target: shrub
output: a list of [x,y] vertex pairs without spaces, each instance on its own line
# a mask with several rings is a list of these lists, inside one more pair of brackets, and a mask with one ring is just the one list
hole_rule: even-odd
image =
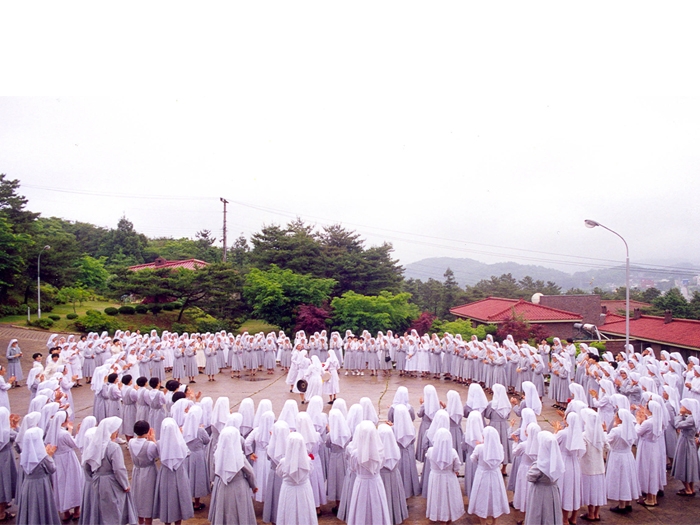
[[175,310],[175,307],[173,303],[165,303],[162,305],[162,309],[165,311],[171,311]]
[[163,308],[160,304],[156,303],[155,303],[151,305],[149,309],[153,315],[157,315]]
[[52,314],[48,316],[48,318],[54,321],[58,321],[61,319],[60,315],[54,314]]
[[26,323],[30,326],[36,327],[47,330],[51,327],[53,326],[54,322],[52,319],[48,318],[42,318],[34,321],[29,321]]
[[192,325],[183,323],[173,322],[171,327],[172,331],[181,334],[186,332],[191,333],[196,332],[196,327]]
[[158,327],[154,325],[145,325],[140,327],[140,330],[142,334],[148,334],[150,335],[151,330],[156,330],[157,333],[161,331],[162,330]]
[[66,318],[70,320],[77,319],[78,317],[78,315],[74,313],[68,313],[66,316]]
[[[112,307],[106,307],[104,311],[105,314],[111,316],[116,316],[119,312],[118,308]],[[86,312],[86,316],[87,315],[93,312],[96,313],[100,313],[93,310],[89,310]]]
[[118,310],[119,314],[130,315],[134,315],[135,313],[135,309],[133,306],[127,305],[122,305]]
[[99,332],[104,331],[113,332],[121,327],[118,320],[96,311],[92,310],[87,312],[85,316],[80,317],[75,321],[75,325],[78,330],[82,332]]
[[134,307],[134,311],[138,314],[145,314],[148,312],[148,308],[146,305],[142,304],[139,304]]

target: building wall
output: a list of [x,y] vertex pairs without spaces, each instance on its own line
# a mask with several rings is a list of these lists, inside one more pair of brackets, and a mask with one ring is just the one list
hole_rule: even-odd
[[581,315],[585,324],[592,324],[599,326],[604,323],[604,319],[601,315],[601,303],[600,296],[596,295],[545,295],[540,298],[540,305],[576,313]]

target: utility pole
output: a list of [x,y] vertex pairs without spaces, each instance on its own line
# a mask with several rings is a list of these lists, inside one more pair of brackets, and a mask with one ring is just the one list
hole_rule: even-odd
[[226,205],[227,207],[228,201],[224,198],[220,198],[220,200],[223,204],[223,259],[222,257],[223,262],[227,262],[227,233],[226,218],[227,210]]

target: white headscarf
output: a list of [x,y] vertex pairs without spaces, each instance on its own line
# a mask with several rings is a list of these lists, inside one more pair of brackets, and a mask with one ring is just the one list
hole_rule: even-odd
[[565,471],[565,467],[563,458],[555,436],[551,432],[545,431],[541,431],[538,435],[538,452],[536,465],[539,470],[553,481],[557,481]]
[[538,449],[538,436],[541,430],[541,428],[538,423],[534,422],[535,423],[530,423],[527,427],[527,440],[525,443],[525,453],[532,457],[537,453]]
[[329,413],[330,440],[332,444],[344,448],[353,436],[342,413],[338,408],[332,408]]
[[633,414],[628,409],[620,408],[617,414],[621,421],[620,437],[631,446],[635,443],[637,436],[635,427],[636,425],[636,420]]
[[526,406],[521,412],[521,424],[519,428],[519,439],[522,443],[526,438],[526,431],[527,427],[530,423],[537,422],[536,415],[532,409]]
[[449,390],[447,393],[447,404],[446,409],[448,413],[450,418],[455,424],[459,425],[463,417],[463,407],[460,395],[457,391],[453,390]]
[[187,415],[186,410],[191,407],[194,403],[190,400],[185,398],[179,398],[172,406],[170,412],[171,416],[175,421],[179,427],[184,427],[185,421]]
[[432,419],[440,408],[437,392],[434,386],[429,384],[424,386],[423,395],[423,401],[424,413],[428,418]]
[[526,406],[533,409],[536,415],[541,415],[542,405],[541,401],[539,398],[538,393],[536,387],[533,382],[528,381],[524,381],[522,384],[523,392],[524,390]]
[[38,394],[35,398],[31,400],[29,407],[29,413],[34,412],[41,413],[42,408],[48,401],[48,396]]
[[403,404],[407,407],[410,407],[409,400],[409,396],[408,389],[404,386],[399,386],[395,394],[393,399],[392,406],[394,407],[399,404]]
[[581,385],[577,383],[573,382],[569,384],[569,391],[574,395],[573,399],[585,403],[588,407],[587,397],[585,391]]
[[221,432],[214,455],[215,474],[220,477],[226,486],[243,467],[245,462],[244,455],[241,446],[241,438],[239,430],[234,427],[225,427]]
[[448,429],[440,428],[435,432],[433,444],[429,450],[429,459],[436,464],[441,471],[452,465],[457,454],[453,447],[451,434]]
[[383,463],[383,446],[378,434],[377,429],[371,421],[363,420],[356,428],[353,438],[353,453],[356,458],[359,465],[374,474],[378,473]]
[[504,451],[498,431],[493,427],[490,426],[483,429],[483,442],[481,455],[481,459],[493,468],[503,462],[504,456]]
[[212,413],[211,422],[211,426],[217,429],[220,433],[226,425],[226,421],[230,413],[230,403],[228,397],[219,397],[216,401]]
[[288,435],[282,470],[283,474],[288,475],[294,482],[298,482],[305,478],[312,468],[311,463],[303,436],[297,432],[293,432]]
[[244,427],[248,429],[252,429],[254,425],[255,412],[254,401],[250,398],[245,398],[241,401],[238,412],[242,415],[243,419],[240,427]]
[[484,438],[484,427],[482,415],[477,411],[471,411],[467,417],[466,428],[463,439],[470,447],[474,448],[477,446],[477,442],[483,442]]
[[50,421],[58,411],[60,407],[58,402],[51,402],[53,403],[48,403],[41,408],[41,418],[38,425],[46,434]]
[[279,416],[278,420],[285,421],[288,425],[290,430],[296,430],[296,416],[299,412],[297,402],[292,399],[286,400],[282,410]]
[[680,405],[684,407],[691,412],[696,428],[696,432],[700,430],[700,402],[693,398],[686,398],[680,401]]
[[185,415],[183,429],[183,438],[186,444],[194,440],[198,437],[198,432],[201,424],[202,416],[202,409],[197,405],[191,407]]
[[272,429],[275,422],[275,416],[273,411],[269,410],[261,415],[258,426],[253,431],[257,431],[256,442],[265,449],[268,446],[271,436]]
[[405,448],[416,438],[416,434],[415,427],[410,417],[410,414],[405,405],[397,405],[394,409],[394,420],[392,429],[395,435],[396,441]]
[[680,411],[680,406],[678,397],[679,397],[678,389],[677,388],[664,385],[663,389],[667,394],[669,399],[668,400],[669,404],[674,408],[676,416]]
[[318,395],[314,395],[309,401],[307,405],[306,412],[310,417],[317,431],[326,427],[328,421],[327,418],[323,411],[323,401],[322,397]]
[[350,408],[346,417],[346,421],[350,430],[354,435],[356,429],[360,422],[363,421],[363,409],[361,405],[355,402]]
[[260,419],[263,414],[268,411],[273,411],[272,404],[269,399],[262,399],[258,404],[253,422],[253,426],[256,427],[258,426]]
[[499,416],[505,419],[510,415],[511,409],[511,404],[508,398],[505,386],[498,383],[492,385],[493,395],[491,403],[491,408],[499,414]]
[[267,448],[268,456],[277,463],[284,457],[286,449],[287,439],[290,434],[290,430],[288,425],[285,421],[279,420],[273,424],[271,437]]
[[333,401],[332,408],[334,408],[340,410],[344,417],[347,419],[348,410],[347,407],[346,401],[342,398],[337,398]]
[[384,449],[384,459],[382,467],[392,471],[401,459],[401,453],[392,429],[388,424],[380,424],[378,428],[378,433]]
[[167,417],[162,422],[159,443],[158,441],[161,464],[174,471],[178,469],[187,457],[190,451],[174,419]]
[[83,453],[83,464],[88,464],[93,472],[100,467],[113,433],[117,431],[122,423],[122,419],[118,417],[114,416],[103,419],[96,428],[93,438],[88,441]]
[[303,436],[306,444],[308,452],[312,452],[313,446],[318,444],[319,440],[319,433],[316,431],[310,416],[305,412],[299,412],[296,417],[296,424],[297,432]]
[[202,423],[206,429],[211,426],[213,405],[213,401],[212,398],[207,396],[202,398],[199,405],[202,410]]
[[578,450],[585,452],[586,448],[584,437],[584,427],[582,418],[575,412],[570,412],[566,417],[567,427],[566,431],[567,433],[565,447],[571,452]]
[[363,409],[363,420],[371,421],[375,426],[378,424],[378,418],[377,413],[370,398],[366,397],[362,397],[360,400],[360,404]]
[[238,411],[233,413],[229,414],[226,421],[225,428],[232,426],[239,429],[240,432],[243,419],[242,415]]
[[450,419],[449,415],[446,410],[440,408],[436,413],[427,431],[426,432],[426,436],[430,443],[433,443],[434,436],[438,429],[443,428],[447,429],[449,432],[450,426]]
[[32,411],[27,414],[22,420],[20,426],[16,439],[16,441],[22,448],[22,442],[24,435],[29,428],[37,427],[41,417],[41,413],[37,411]]
[[61,429],[63,424],[67,418],[67,414],[64,410],[59,410],[51,420],[49,424],[48,429],[45,435],[44,441],[48,446],[48,444],[57,446],[58,444],[59,433]]
[[20,457],[20,464],[26,474],[31,474],[34,470],[48,454],[46,452],[42,437],[43,433],[41,429],[37,427],[33,427],[26,430],[21,444],[22,450]]
[[602,450],[605,443],[605,437],[600,419],[598,413],[590,408],[586,408],[581,411],[581,416],[584,423],[584,439],[597,449]]
[[478,410],[481,414],[488,404],[488,401],[484,392],[481,386],[477,383],[470,383],[468,390],[468,394],[466,404],[473,410]]
[[10,441],[10,429],[9,410],[5,407],[0,407],[0,449],[7,445]]

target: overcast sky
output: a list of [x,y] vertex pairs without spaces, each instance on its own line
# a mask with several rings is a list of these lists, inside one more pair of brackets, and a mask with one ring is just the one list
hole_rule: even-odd
[[695,4],[587,3],[575,6],[558,3],[475,4],[354,2],[343,4],[299,2],[239,4],[123,3],[109,13],[95,3],[0,7],[0,45],[3,61],[0,106],[0,172],[21,180],[31,211],[113,227],[124,213],[147,236],[191,237],[204,228],[221,238],[223,196],[229,200],[229,242],[242,233],[248,238],[265,224],[284,223],[297,216],[320,226],[337,222],[360,233],[370,245],[389,241],[402,264],[433,256],[469,257],[487,262],[511,260],[569,270],[624,261],[624,246],[611,233],[583,228],[584,218],[595,219],[626,237],[633,261],[699,261],[700,189],[700,35]]

